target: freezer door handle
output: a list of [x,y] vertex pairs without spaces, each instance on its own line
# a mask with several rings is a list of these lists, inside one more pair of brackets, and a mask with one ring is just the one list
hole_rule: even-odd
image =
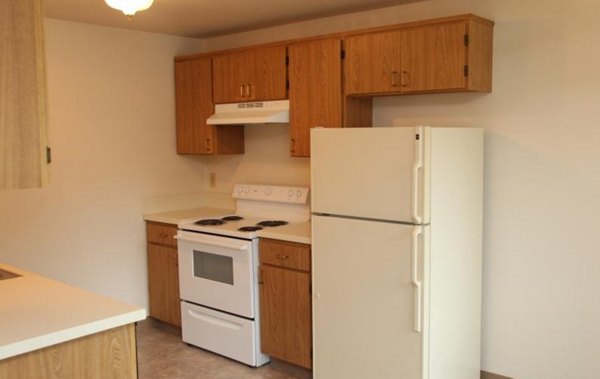
[[419,278],[419,244],[419,240],[423,233],[422,226],[416,226],[413,231],[412,236],[412,262],[411,279],[413,288],[414,318],[414,331],[420,333],[422,328],[421,324],[422,314],[422,282]]
[[422,140],[423,132],[423,128],[419,127],[417,133],[417,137],[421,137],[415,139],[415,157],[412,169],[412,214],[413,220],[415,224],[422,224],[422,218],[419,214],[420,188],[420,181],[421,175],[423,168],[423,144]]

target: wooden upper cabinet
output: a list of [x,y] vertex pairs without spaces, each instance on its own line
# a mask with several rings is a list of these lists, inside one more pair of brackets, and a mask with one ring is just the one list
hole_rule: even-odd
[[175,61],[176,126],[177,154],[244,154],[244,130],[242,126],[230,125],[216,126],[207,124],[206,120],[214,111],[214,104],[212,98],[212,65],[210,56],[191,60]]
[[277,46],[259,47],[246,50],[217,55],[213,56],[213,84],[214,102],[218,104],[249,101],[278,100],[287,99],[286,76],[286,46]]
[[402,48],[401,59],[401,92],[416,92],[458,89],[466,88],[468,78],[465,74],[466,54],[465,36],[467,35],[467,25],[464,21],[455,23],[439,24],[406,29],[401,32],[401,40],[400,44]]
[[46,83],[43,24],[44,23],[43,0],[23,0],[20,1],[3,2],[0,8],[2,42],[0,48],[0,190],[42,187],[48,183],[48,168],[46,144],[47,121],[46,100]]
[[345,39],[346,58],[344,67],[345,81],[345,95],[391,94],[460,91],[491,91],[492,49],[492,33],[493,23],[475,16],[468,15],[429,22],[417,23],[387,31],[382,31],[350,36]]
[[290,155],[300,157],[306,157],[310,155],[310,129],[316,127],[342,127],[342,74],[341,51],[341,40],[333,38],[292,44],[288,47],[289,65],[288,70],[290,86],[289,92],[290,106]]
[[401,31],[391,31],[350,36],[345,39],[345,59],[344,63],[345,89],[345,94],[371,94],[396,92],[400,91],[401,53],[400,49]]

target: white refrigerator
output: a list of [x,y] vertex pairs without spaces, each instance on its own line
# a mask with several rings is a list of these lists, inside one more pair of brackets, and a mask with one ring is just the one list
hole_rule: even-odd
[[380,127],[372,128],[313,129],[311,133],[312,247],[313,297],[313,372],[315,379],[474,379],[480,377],[483,151],[483,131],[479,128]]

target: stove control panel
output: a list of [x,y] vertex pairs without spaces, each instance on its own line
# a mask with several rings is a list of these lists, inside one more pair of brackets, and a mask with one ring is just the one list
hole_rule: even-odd
[[244,184],[235,184],[232,196],[235,198],[240,199],[262,201],[283,203],[300,204],[306,204],[308,198],[309,188],[303,187],[293,187],[266,185]]

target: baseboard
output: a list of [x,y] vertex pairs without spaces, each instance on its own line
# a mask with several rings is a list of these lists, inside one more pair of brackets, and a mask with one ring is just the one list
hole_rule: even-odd
[[509,377],[500,375],[498,374],[490,373],[485,371],[481,371],[480,379],[515,379]]

